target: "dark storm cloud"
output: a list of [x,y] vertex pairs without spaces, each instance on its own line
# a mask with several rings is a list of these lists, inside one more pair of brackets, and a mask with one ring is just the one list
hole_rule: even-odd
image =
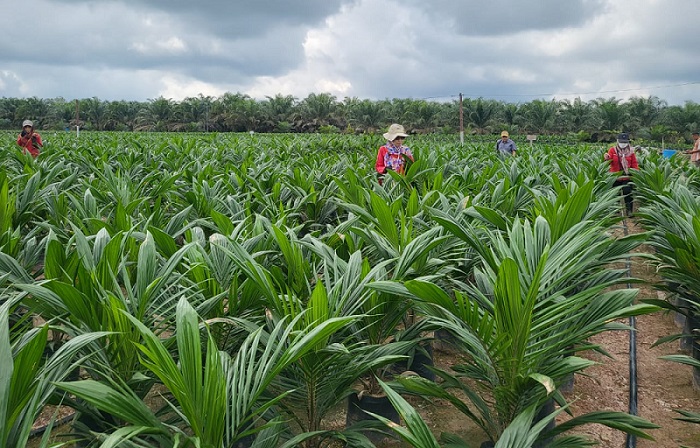
[[554,29],[580,26],[605,11],[606,2],[602,0],[553,0],[521,1],[505,0],[471,1],[435,0],[428,2],[415,1],[411,0],[412,4],[444,23],[450,23],[459,34],[466,35],[487,35],[510,34],[521,31]]
[[700,62],[697,58],[696,18],[700,15],[699,0],[617,0],[527,1],[381,0],[217,1],[151,0],[95,1],[60,0],[6,1],[0,3],[0,95],[10,97],[26,96],[141,100],[161,96],[177,99],[200,94],[220,95],[228,91],[245,93],[259,99],[280,93],[302,98],[313,92],[328,92],[339,98],[353,96],[370,99],[453,97],[460,93],[502,99],[528,101],[536,97],[559,98],[580,94],[585,98],[661,94],[673,104],[700,98]]
[[[101,1],[99,8],[108,3],[124,5],[138,14],[152,14],[174,18],[178,18],[181,26],[191,30],[197,30],[223,38],[235,38],[256,37],[266,34],[270,28],[281,27],[315,26],[329,15],[338,11],[341,5],[352,2],[349,0],[306,0],[300,1],[278,0],[217,1],[205,0],[201,1],[183,0],[131,0],[126,2]],[[97,8],[97,2],[80,0],[57,0],[56,2],[72,7],[85,6]]]

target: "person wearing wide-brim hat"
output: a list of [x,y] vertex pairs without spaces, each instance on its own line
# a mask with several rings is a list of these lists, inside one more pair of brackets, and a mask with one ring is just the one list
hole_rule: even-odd
[[414,160],[411,149],[403,144],[408,135],[402,125],[398,124],[392,124],[383,136],[387,142],[379,148],[376,161],[375,168],[380,177],[379,180],[381,185],[382,180],[382,176],[386,174],[388,169],[404,175],[406,166],[406,159]]
[[517,146],[513,140],[509,138],[509,133],[505,130],[501,132],[501,137],[496,143],[496,150],[499,155],[515,155],[517,150]]
[[35,131],[33,122],[30,120],[24,120],[22,126],[22,130],[17,139],[17,144],[23,148],[23,152],[28,153],[33,157],[36,158],[39,154],[43,144],[40,134]]

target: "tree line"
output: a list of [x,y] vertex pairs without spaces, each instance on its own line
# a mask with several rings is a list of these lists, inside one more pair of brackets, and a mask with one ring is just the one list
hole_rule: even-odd
[[[382,132],[390,123],[399,122],[415,133],[457,132],[460,124],[460,101],[439,102],[422,99],[395,99],[373,100],[348,97],[341,100],[329,93],[312,93],[303,99],[281,94],[261,100],[239,93],[227,93],[219,97],[201,95],[178,101],[161,97],[144,101],[105,101],[95,97],[70,101],[62,98],[46,99],[36,98],[0,98],[0,129],[17,129],[25,118],[35,120],[37,129],[46,130],[76,129],[106,131],[201,132],[322,132],[371,133]],[[621,131],[629,132],[637,138],[668,142],[689,140],[691,133],[700,129],[700,104],[688,100],[684,105],[670,105],[655,95],[624,100],[613,97],[584,101],[579,98],[572,100],[536,100],[517,104],[482,98],[467,98],[462,101],[463,126],[466,134],[491,134],[506,129],[514,133],[560,135],[575,134],[579,140],[604,140]]]

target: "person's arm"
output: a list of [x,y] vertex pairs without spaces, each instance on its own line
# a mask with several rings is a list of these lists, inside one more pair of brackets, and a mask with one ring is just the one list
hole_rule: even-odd
[[29,134],[24,131],[21,131],[23,132],[19,134],[17,139],[17,143],[19,146],[26,147],[27,144],[32,134]]
[[411,151],[410,148],[406,148],[405,153],[406,156],[413,162],[415,161]]
[[36,137],[36,140],[33,142],[36,143],[39,147],[43,147],[43,142],[40,135],[36,133],[32,136]]
[[621,171],[619,160],[617,159],[617,155],[614,148],[611,148],[605,153],[604,158],[605,160],[610,161],[610,166],[609,171],[614,173],[615,172]]
[[632,153],[630,159],[629,167],[632,169],[639,169],[638,162],[637,158],[635,153]]
[[380,174],[385,174],[386,172],[386,168],[385,164],[384,159],[386,153],[386,149],[385,146],[381,146],[378,151],[377,157],[375,165],[375,170]]

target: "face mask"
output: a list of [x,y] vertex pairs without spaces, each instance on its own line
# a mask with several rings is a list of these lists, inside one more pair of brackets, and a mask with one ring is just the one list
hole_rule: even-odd
[[619,142],[618,144],[619,148],[624,149],[628,147],[629,145],[629,143],[623,143]]

